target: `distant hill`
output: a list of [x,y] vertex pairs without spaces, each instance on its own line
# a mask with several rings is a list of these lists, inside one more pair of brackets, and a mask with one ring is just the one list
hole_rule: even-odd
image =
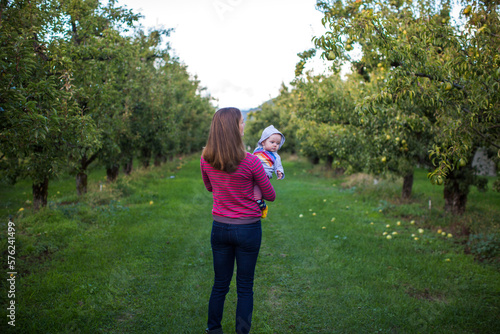
[[247,120],[247,114],[250,112],[257,111],[261,109],[262,105],[272,102],[273,100],[271,99],[263,103],[262,104],[261,106],[254,108],[249,109],[241,110],[241,112],[245,120]]
[[258,108],[253,108],[249,109],[241,110],[242,115],[245,120],[247,120],[247,114],[250,112],[257,111],[255,110],[260,110],[260,107],[256,107]]

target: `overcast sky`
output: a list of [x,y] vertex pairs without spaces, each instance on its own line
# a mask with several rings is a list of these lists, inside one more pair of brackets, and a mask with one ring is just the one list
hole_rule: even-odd
[[[295,64],[299,61],[297,54],[312,47],[311,37],[322,35],[324,29],[321,24],[322,14],[315,9],[316,0],[132,0],[119,0],[118,5],[125,6],[145,16],[140,22],[146,28],[155,27],[172,28],[176,29],[168,40],[175,54],[188,68],[188,72],[197,76],[213,97],[218,99],[213,105],[220,107],[234,106],[243,109],[256,107],[273,97],[277,96],[282,82],[288,85],[294,77]],[[324,71],[323,61],[317,59],[314,66],[318,73]]]

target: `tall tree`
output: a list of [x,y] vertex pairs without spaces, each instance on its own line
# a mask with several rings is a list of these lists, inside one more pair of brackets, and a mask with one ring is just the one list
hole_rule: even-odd
[[0,8],[0,43],[1,47],[0,66],[0,163],[2,175],[13,182],[17,177],[28,178],[33,181],[33,203],[35,211],[47,204],[49,180],[59,174],[67,164],[67,157],[81,149],[100,146],[99,138],[92,119],[80,113],[73,99],[73,87],[67,59],[62,58],[55,50],[60,47],[51,30],[58,22],[59,11],[58,1],[33,1],[0,1]]
[[77,193],[81,195],[87,192],[87,169],[91,163],[100,158],[107,168],[108,178],[114,180],[120,161],[120,150],[119,143],[121,130],[126,126],[120,116],[123,112],[124,98],[123,94],[124,85],[127,81],[127,58],[133,56],[133,46],[129,38],[122,34],[132,27],[139,17],[126,8],[116,6],[116,1],[112,0],[104,4],[97,0],[86,1],[82,0],[59,0],[61,15],[58,23],[61,48],[58,49],[62,56],[71,61],[70,74],[74,87],[73,94],[83,115],[87,115],[93,119],[102,138],[102,146],[100,150],[82,147],[74,157],[78,162],[76,169],[76,177]]
[[49,180],[70,166],[76,173],[77,192],[81,195],[87,191],[87,167],[98,159],[107,169],[108,180],[112,181],[117,177],[120,164],[127,164],[126,172],[130,172],[133,158],[138,150],[144,155],[154,154],[160,162],[167,156],[199,149],[206,136],[213,108],[210,104],[210,97],[202,97],[199,82],[192,78],[178,59],[169,57],[169,48],[161,46],[161,36],[169,34],[171,30],[154,30],[146,34],[140,29],[135,29],[135,35],[127,35],[139,16],[124,7],[118,7],[115,0],[104,2],[96,0],[18,0],[10,1],[0,0],[0,7],[0,122],[0,166],[2,179],[13,182],[19,177],[32,178],[35,209],[46,204]]
[[[436,168],[429,176],[433,182],[439,183],[444,177],[446,209],[454,213],[464,213],[467,194],[470,184],[478,184],[477,178],[459,176],[465,173],[472,175],[470,159],[477,147],[483,145],[494,146],[500,153],[499,100],[499,60],[498,51],[500,46],[498,18],[498,4],[494,1],[479,1],[462,9],[466,23],[459,28],[451,24],[451,5],[449,1],[404,0],[390,1],[318,1],[318,8],[324,12],[323,24],[329,31],[314,40],[316,45],[323,49],[325,57],[332,59],[333,67],[338,70],[341,64],[346,61],[358,64],[368,76],[375,71],[379,63],[388,70],[379,94],[389,96],[395,104],[414,104],[421,110],[433,110],[439,132],[435,136],[435,145],[430,152],[436,164]],[[365,104],[375,103],[380,97],[366,100]],[[355,57],[356,50],[361,52],[361,57]]]

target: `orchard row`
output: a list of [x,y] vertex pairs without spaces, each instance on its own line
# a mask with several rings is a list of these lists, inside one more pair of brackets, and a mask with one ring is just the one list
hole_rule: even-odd
[[46,204],[49,179],[68,171],[75,175],[78,195],[87,192],[87,169],[96,160],[106,167],[109,180],[114,180],[122,166],[130,174],[133,159],[138,157],[146,168],[153,160],[157,165],[176,154],[198,150],[206,138],[213,109],[209,96],[202,97],[198,80],[191,78],[184,65],[169,53],[168,45],[162,47],[162,39],[170,34],[172,30],[155,30],[147,32],[135,25],[139,16],[111,1],[105,5],[99,1],[34,0],[30,1],[15,0],[0,2],[0,45],[0,165],[2,181],[14,182],[21,178],[33,180],[33,202],[35,210]]
[[[470,185],[484,189],[487,179],[477,177],[472,165],[472,159],[478,148],[484,148],[498,166],[500,154],[500,32],[498,3],[491,1],[469,3],[464,0],[458,18],[452,16],[453,9],[448,1],[400,0],[335,1],[318,1],[318,7],[324,14],[322,22],[326,29],[325,35],[314,37],[316,48],[299,54],[300,60],[296,67],[296,78],[289,88],[284,85],[279,96],[250,116],[246,132],[253,137],[267,124],[274,124],[285,133],[296,133],[297,137],[287,141],[285,149],[298,152],[317,162],[322,161],[339,172],[367,172],[377,175],[394,174],[403,178],[402,198],[411,197],[414,170],[417,165],[430,170],[428,177],[433,184],[444,185],[445,210],[460,214],[464,212]],[[315,75],[305,70],[308,61],[318,50],[331,65],[334,74]],[[352,73],[341,79],[339,74],[342,64],[352,63]]]

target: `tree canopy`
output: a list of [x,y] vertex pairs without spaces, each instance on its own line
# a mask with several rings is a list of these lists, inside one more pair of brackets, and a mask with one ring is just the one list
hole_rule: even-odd
[[[395,104],[417,105],[430,111],[440,130],[431,151],[438,168],[432,173],[445,177],[450,170],[459,165],[460,159],[470,160],[471,152],[479,145],[495,148],[500,157],[500,89],[500,39],[498,5],[496,1],[462,1],[463,7],[459,14],[465,23],[453,26],[451,1],[406,0],[386,1],[357,1],[318,1],[318,7],[324,14],[323,23],[328,30],[326,34],[315,39],[315,44],[323,50],[323,55],[332,61],[333,68],[337,70],[343,62],[349,61],[366,80],[381,80],[380,90],[365,101],[365,106],[373,111],[372,105],[385,98]],[[353,50],[361,52],[361,58],[357,59]]]
[[[402,198],[410,198],[414,166],[429,168],[429,180],[435,185],[444,185],[445,208],[454,213],[464,213],[469,187],[473,185],[484,188],[485,180],[476,176],[472,164],[472,158],[478,147],[485,147],[500,158],[500,103],[499,98],[500,72],[498,6],[495,1],[463,2],[457,24],[452,16],[453,7],[451,1],[404,0],[366,1],[318,0],[317,7],[324,15],[322,22],[326,29],[324,35],[313,38],[316,48],[300,53],[291,90],[283,89],[279,96],[262,108],[263,115],[255,113],[257,123],[273,114],[289,120],[296,127],[298,151],[317,162],[322,160],[340,171],[354,172],[363,171],[378,175],[393,175],[404,177]],[[304,73],[306,62],[318,51],[330,64],[333,71],[331,75],[313,75],[309,72]],[[352,72],[341,79],[339,74],[344,64],[351,64]],[[283,109],[273,113],[268,108]]]
[[4,182],[15,182],[19,177],[33,180],[34,209],[46,205],[49,180],[64,171],[73,170],[77,178],[77,190],[79,194],[85,193],[87,180],[86,171],[91,162],[100,161],[108,170],[108,180],[112,181],[116,176],[120,165],[127,164],[130,172],[130,160],[139,155],[144,160],[154,157],[160,162],[170,156],[199,150],[205,137],[213,110],[209,96],[202,96],[202,88],[196,78],[192,78],[178,59],[170,55],[168,44],[163,46],[162,36],[167,36],[173,30],[151,30],[147,33],[134,25],[140,16],[126,8],[118,6],[116,1],[52,0],[1,0],[0,5],[0,159],[1,177]]

